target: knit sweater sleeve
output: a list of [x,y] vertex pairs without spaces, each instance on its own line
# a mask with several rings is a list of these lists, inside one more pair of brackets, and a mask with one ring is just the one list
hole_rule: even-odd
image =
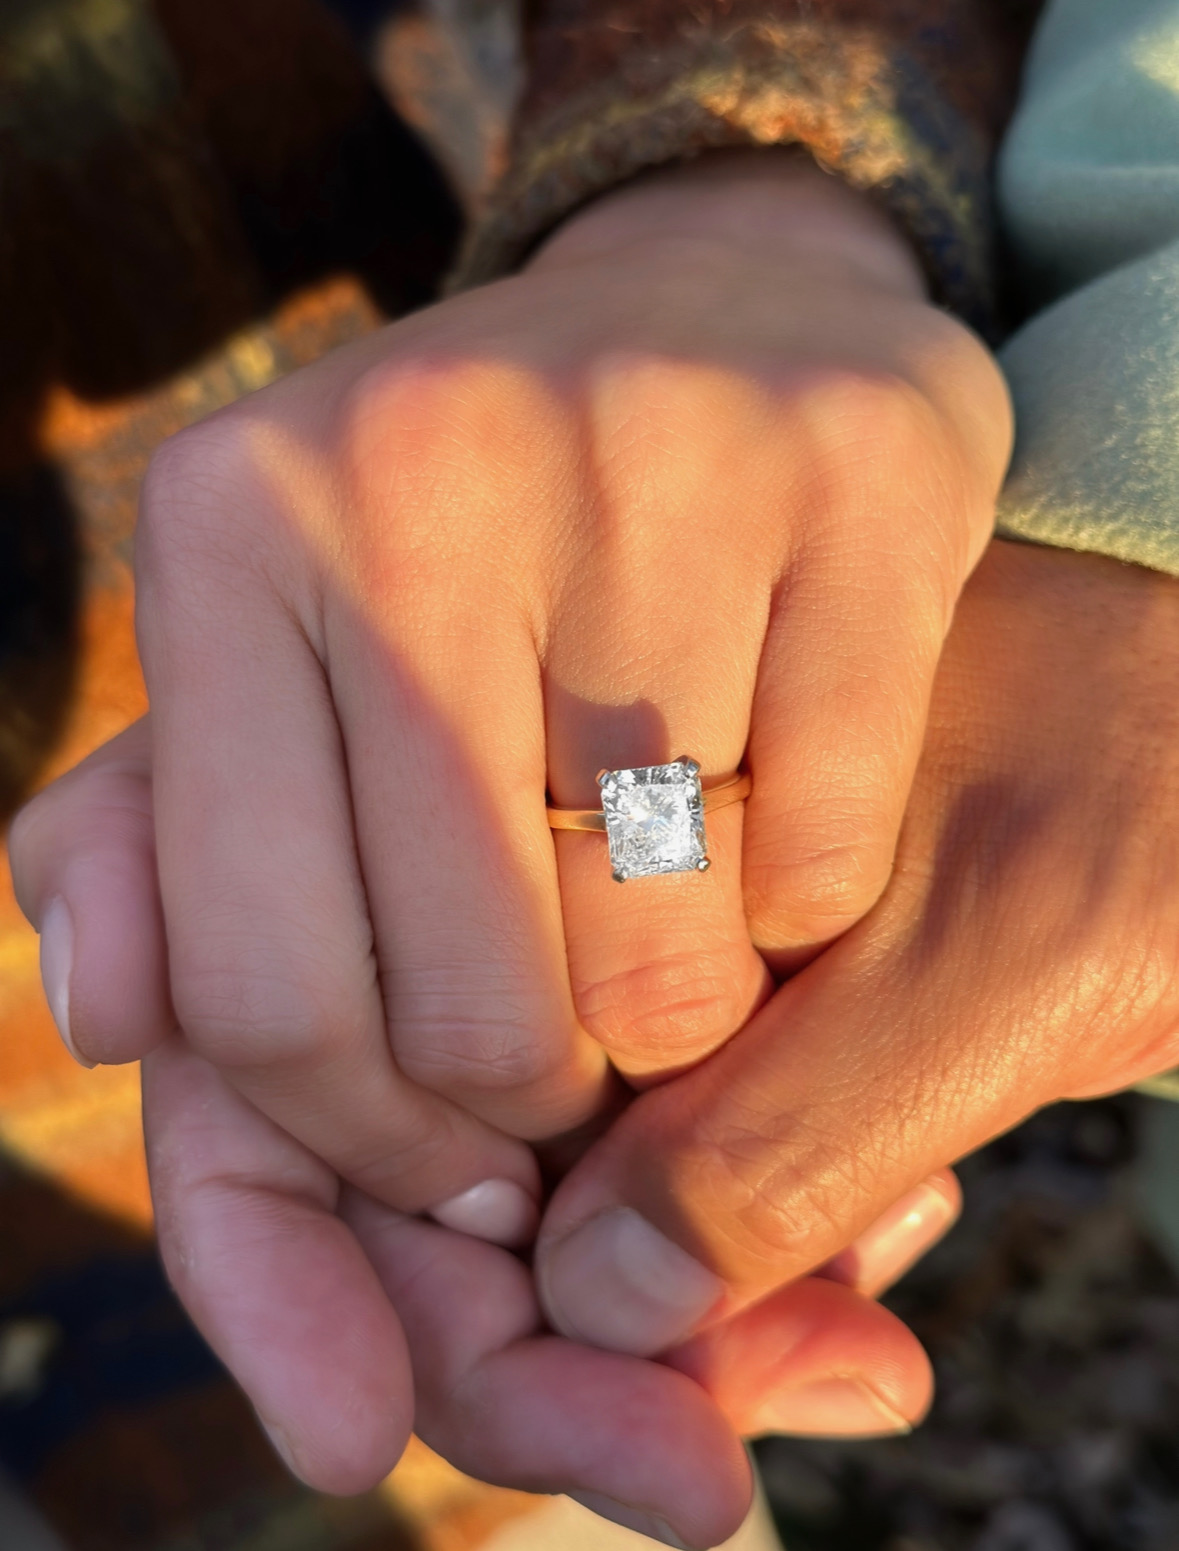
[[1017,442],[1010,475],[999,504],[1000,534],[1113,557],[1179,575],[1179,0],[1051,0],[1034,41],[1020,106],[1003,151],[999,187],[1006,237],[1031,315],[1000,352],[1016,406]]
[[808,148],[824,167],[880,200],[906,230],[921,255],[937,299],[986,330],[993,319],[992,227],[988,182],[993,150],[1010,104],[1034,0],[685,0],[533,0],[522,15],[525,79],[503,172],[473,227],[459,281],[474,284],[511,270],[564,217],[589,199],[648,168],[716,147],[796,144]]

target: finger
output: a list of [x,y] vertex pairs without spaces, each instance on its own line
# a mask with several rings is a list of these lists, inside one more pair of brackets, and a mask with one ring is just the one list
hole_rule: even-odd
[[814,1275],[845,1284],[866,1296],[875,1298],[895,1283],[947,1233],[961,1213],[961,1189],[952,1170],[942,1169],[894,1203],[846,1248],[818,1269]]
[[[733,772],[742,759],[781,526],[781,459],[766,454],[779,424],[770,393],[732,372],[655,360],[602,371],[587,408],[599,510],[593,542],[571,567],[560,600],[561,627],[544,646],[549,791],[557,807],[599,808],[598,772],[665,764],[685,754],[700,765],[705,779]],[[765,967],[750,943],[741,890],[741,806],[735,805],[705,817],[708,870],[639,876],[618,884],[601,834],[555,832],[571,979],[580,1021],[630,1077],[664,1075],[700,1060],[744,1023],[769,989]],[[692,555],[709,554],[705,569],[667,540],[686,524],[694,534]]]
[[557,1190],[537,1244],[537,1277],[546,1311],[558,1330],[625,1351],[655,1352],[832,1259],[941,1166],[1020,1118],[1045,1095],[1042,1071],[1022,1083],[1001,1075],[1002,1062],[1022,1046],[1021,1019],[1036,1019],[1036,999],[1016,1011],[987,948],[1008,925],[1001,897],[984,911],[971,892],[970,951],[957,958],[937,946],[938,927],[906,921],[906,889],[896,888],[894,909],[858,927],[781,990],[745,1030],[702,1067],[638,1099]]
[[[362,614],[328,619],[334,695],[343,734],[392,1048],[401,1069],[414,1080],[511,1133],[532,1139],[552,1137],[582,1125],[605,1102],[612,1081],[603,1053],[578,1025],[569,989],[557,882],[544,808],[543,724],[534,644],[510,598],[502,598],[499,617],[436,593],[442,580],[426,579],[412,593],[375,584]],[[430,622],[446,616],[445,632]]]
[[402,1076],[389,1048],[365,895],[356,852],[340,734],[318,658],[273,586],[265,563],[243,567],[226,533],[242,500],[267,501],[269,489],[244,457],[234,484],[228,467],[187,468],[187,452],[162,472],[146,507],[153,512],[138,547],[140,635],[153,712],[155,813],[161,891],[168,937],[172,1000],[180,1027],[196,1051],[228,1074],[239,1091],[340,1174],[407,1211],[475,1203],[463,1226],[507,1242],[522,1242],[531,1231],[538,1188],[535,1160],[527,1149]]
[[[748,1504],[748,1477],[714,1406],[741,1432],[780,1430],[847,1436],[903,1431],[927,1409],[931,1388],[929,1363],[912,1334],[890,1312],[833,1283],[814,1280],[798,1284],[668,1355],[670,1368],[600,1353],[537,1334],[538,1317],[529,1277],[517,1261],[487,1247],[460,1241],[366,1201],[350,1199],[344,1207],[401,1317],[413,1353],[419,1404],[417,1428],[432,1446],[468,1473],[501,1485],[570,1493],[659,1539],[658,1521],[670,1525],[678,1543],[713,1544],[732,1531]],[[630,1505],[631,1518],[609,1511],[610,1503]]]
[[429,1444],[466,1473],[498,1485],[605,1499],[587,1505],[671,1545],[713,1546],[733,1533],[748,1511],[752,1489],[747,1460],[735,1436],[702,1389],[681,1374],[644,1362],[590,1350],[540,1333],[542,1328],[527,1269],[508,1255],[390,1212],[369,1201],[353,1197],[345,1210],[403,1323],[413,1357],[418,1399],[417,1431]]
[[[578,1339],[642,1355],[661,1350],[830,1260],[933,1169],[924,1149],[894,1142],[887,1170],[864,1151],[863,1122],[869,1083],[893,1083],[885,1061],[900,1062],[905,1039],[881,1028],[879,1002],[862,1005],[854,1022],[851,1004],[867,996],[863,981],[844,960],[857,934],[851,934],[780,991],[758,1017],[705,1065],[638,1099],[557,1189],[537,1245],[537,1278],[542,1300],[554,1327]],[[832,993],[827,999],[810,989],[820,985]]]
[[244,1388],[281,1455],[296,1474],[320,1490],[349,1494],[371,1488],[394,1466],[414,1424],[412,1379],[403,1333],[371,1267],[353,1236],[335,1214],[338,1183],[329,1169],[242,1099],[214,1070],[177,1040],[168,1040],[145,1059],[143,1071],[145,1128],[160,1249],[169,1278],[203,1335]]
[[74,770],[39,793],[15,816],[9,837],[14,886],[23,911],[41,935],[42,974],[49,1004],[66,1047],[84,1065],[138,1060],[168,1035],[175,1025],[168,992],[166,947],[158,892],[152,816],[150,730],[145,718],[99,749]]
[[928,1358],[914,1335],[895,1315],[846,1287],[814,1277],[796,1282],[666,1354],[666,1361],[701,1384],[743,1436],[771,1432],[813,1436],[882,1436],[908,1432],[928,1411],[934,1382]]
[[[1138,577],[1123,585],[1104,562],[1039,558],[1040,551],[996,545],[963,599],[943,670],[897,872],[881,907],[782,989],[752,1023],[704,1067],[639,1098],[558,1188],[535,1255],[544,1304],[556,1328],[634,1351],[654,1350],[826,1261],[947,1159],[959,1158],[1044,1104],[1101,1079],[1107,1088],[1134,1078],[1134,1062],[1164,1064],[1175,1021],[1158,920],[1142,909],[1170,855],[1158,821],[1158,742],[1125,721],[1126,685],[1156,662],[1154,632],[1171,629],[1170,596],[1144,597]],[[1085,757],[1097,727],[1103,750],[1128,737],[1142,760],[1110,764]],[[1085,683],[1084,715],[1067,688]],[[1122,610],[1116,642],[1106,609]],[[628,1330],[616,1311],[636,1309]]]
[[[626,1207],[608,1211],[579,1244],[570,1243],[549,1263],[547,1233],[542,1245],[542,1289],[549,1312],[562,1330],[608,1348],[649,1354],[661,1350],[712,1311],[719,1319],[726,1307],[723,1283],[703,1267],[679,1256],[675,1246],[653,1235],[650,1224]],[[840,1283],[872,1299],[888,1288],[944,1236],[961,1212],[961,1192],[952,1170],[940,1169],[888,1207],[844,1248],[816,1269],[813,1277]],[[611,1301],[605,1308],[597,1303],[604,1290]]]
[[778,975],[793,970],[862,917],[879,898],[891,874],[899,831],[920,754],[935,673],[956,598],[980,547],[969,539],[986,532],[993,492],[954,466],[934,410],[923,399],[861,385],[849,404],[831,403],[820,443],[812,498],[838,512],[835,540],[828,522],[819,538],[803,543],[776,590],[754,697],[749,757],[753,788],[747,807],[743,867],[746,906],[753,939]]

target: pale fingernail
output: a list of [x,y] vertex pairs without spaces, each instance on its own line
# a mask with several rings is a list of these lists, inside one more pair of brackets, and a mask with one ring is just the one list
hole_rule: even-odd
[[777,1394],[763,1404],[753,1419],[751,1431],[756,1434],[764,1432],[826,1437],[861,1437],[905,1434],[912,1430],[912,1424],[861,1379],[841,1377],[819,1381]]
[[70,1018],[70,979],[72,968],[74,937],[72,918],[64,899],[59,896],[51,900],[43,913],[40,929],[40,967],[47,1000],[58,1032],[69,1053],[82,1067],[93,1068],[95,1064],[80,1053],[72,1038]]
[[641,1356],[653,1355],[685,1337],[722,1296],[725,1283],[630,1208],[612,1209],[582,1225],[545,1254],[538,1276],[541,1298],[551,1323],[562,1333],[584,1343]]
[[519,1185],[507,1179],[491,1179],[480,1183],[433,1209],[430,1215],[441,1225],[462,1233],[507,1247],[518,1247],[531,1242],[535,1235],[539,1217],[536,1201]]
[[848,1285],[867,1295],[873,1296],[887,1288],[943,1236],[959,1215],[958,1201],[931,1183],[924,1183],[905,1196],[843,1251],[815,1274]]
[[683,1541],[663,1518],[595,1492],[568,1492],[570,1498],[600,1517],[680,1551],[692,1551],[687,1542]]

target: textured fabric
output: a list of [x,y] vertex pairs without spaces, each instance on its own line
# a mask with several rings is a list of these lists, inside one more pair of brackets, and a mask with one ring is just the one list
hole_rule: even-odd
[[993,290],[988,173],[993,146],[1011,97],[1025,22],[1035,7],[974,0],[644,0],[542,0],[526,9],[526,80],[507,171],[472,234],[459,279],[473,284],[511,269],[560,219],[589,198],[647,168],[712,147],[798,143],[810,149],[820,163],[883,200],[915,241],[939,299],[985,328],[992,318]]
[[1017,447],[998,516],[1000,533],[1132,561],[1179,575],[1179,0],[1054,0],[1045,13],[1029,59],[1024,95],[1001,157],[999,188],[1003,222],[1030,305],[1048,304],[1009,340],[1001,355],[1016,405]]

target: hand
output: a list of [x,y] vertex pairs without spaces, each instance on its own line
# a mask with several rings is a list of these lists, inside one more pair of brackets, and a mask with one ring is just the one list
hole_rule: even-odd
[[[1048,1102],[1115,1090],[1179,1062],[1179,580],[1098,558],[996,542],[966,589],[939,673],[927,740],[890,887],[872,914],[775,995],[753,1022],[703,1067],[639,1098],[558,1189],[543,1226],[535,1263],[544,1305],[556,1329],[580,1339],[634,1353],[660,1351],[799,1278],[930,1171],[968,1152]],[[689,1354],[673,1358],[725,1404],[725,1367]],[[645,1255],[659,1256],[659,1284],[643,1280]],[[781,1413],[772,1401],[759,1420],[769,1429]]]
[[[723,1411],[699,1388],[650,1364],[616,1361],[560,1341],[536,1342],[544,1326],[528,1274],[513,1256],[344,1193],[330,1168],[250,1105],[178,1036],[161,1042],[143,1062],[145,1128],[161,1252],[173,1284],[204,1334],[249,1394],[285,1459],[311,1484],[335,1491],[363,1490],[393,1466],[414,1421],[427,1440],[468,1472],[507,1486],[586,1493],[643,1505],[703,1545],[725,1538],[746,1511],[748,1483],[732,1431],[751,1431],[772,1399],[781,1426],[801,1432],[858,1434],[902,1428],[921,1416],[930,1398],[929,1368],[917,1343],[893,1317],[869,1302],[947,1229],[959,1209],[956,1182],[945,1170],[895,1205],[812,1280],[793,1287],[689,1349],[699,1355],[725,1342]],[[152,899],[150,743],[139,725],[94,755],[54,789],[35,830],[17,839],[22,860],[50,877],[74,873],[96,855],[117,858],[126,899]],[[165,979],[158,931],[129,942],[116,934],[96,989],[105,1005],[134,1009],[137,993]]]
[[[835,1280],[807,1279],[690,1345],[682,1356],[722,1367],[724,1411],[699,1384],[662,1365],[584,1348],[546,1333],[526,1266],[506,1251],[409,1217],[341,1188],[325,1166],[241,1099],[219,1073],[174,1038],[158,1048],[144,1062],[144,1099],[149,1158],[164,1262],[186,1305],[252,1397],[281,1454],[298,1474],[323,1490],[356,1491],[372,1485],[394,1462],[413,1426],[432,1446],[474,1477],[527,1490],[572,1492],[598,1512],[669,1543],[709,1547],[728,1537],[747,1513],[750,1491],[747,1460],[734,1431],[751,1431],[768,1400],[791,1405],[797,1430],[865,1434],[902,1430],[925,1411],[931,1387],[928,1364],[916,1340],[893,1315]],[[954,1209],[955,1182],[939,1178],[943,1209],[931,1220],[887,1223],[831,1272],[872,1291],[888,1281],[945,1226]]]
[[[708,162],[616,193],[564,227],[524,274],[422,313],[204,422],[167,445],[152,467],[137,541],[142,653],[151,696],[154,828],[161,901],[136,893],[126,848],[146,849],[144,788],[123,760],[124,817],[63,868],[45,864],[76,787],[45,793],[18,819],[12,844],[23,903],[43,932],[54,1003],[77,1051],[96,1061],[140,1056],[178,1024],[192,1048],[225,1072],[240,1093],[342,1176],[376,1198],[509,1243],[528,1236],[538,1185],[532,1155],[507,1135],[542,1138],[585,1122],[610,1091],[605,1051],[639,1080],[692,1064],[728,1037],[769,992],[763,953],[781,966],[839,933],[871,904],[887,878],[939,650],[960,585],[983,545],[1010,435],[1001,378],[976,340],[925,302],[913,258],[882,214],[802,159],[768,153]],[[549,834],[543,802],[588,803],[596,769],[695,754],[710,773],[734,767],[748,744],[755,796],[710,821],[711,872],[618,889],[597,836]],[[113,952],[162,963],[165,930],[169,972],[140,1003],[103,997]]]
[[[158,1046],[146,1073],[155,1138],[183,1137],[182,1095],[211,1093],[190,1148],[151,1145],[164,1255],[191,1308],[313,1481],[366,1480],[405,1424],[404,1347],[352,1239],[334,1219],[335,1169],[402,1207],[435,1206],[445,1191],[496,1178],[535,1190],[529,1156],[428,1095],[431,1087],[529,1136],[576,1122],[600,1101],[605,1071],[585,1028],[649,1073],[692,1060],[724,1038],[766,990],[740,911],[737,812],[712,825],[712,849],[729,867],[679,884],[658,912],[618,899],[596,840],[557,837],[573,991],[566,985],[543,799],[538,683],[545,691],[553,795],[577,803],[586,769],[667,756],[673,737],[720,769],[736,763],[764,655],[751,757],[759,785],[745,840],[757,941],[782,962],[842,929],[882,886],[920,730],[928,678],[955,591],[980,544],[1007,442],[1005,403],[991,364],[970,337],[923,304],[910,258],[881,219],[805,166],[761,161],[731,183],[703,168],[604,203],[554,243],[527,277],[423,316],[183,438],[158,467],[146,502],[144,644],[156,715],[154,780],[164,904],[154,898],[151,768],[145,728],[136,729],[25,810],[12,841],[23,900],[45,934],[60,1020],[84,1055],[116,1060]],[[192,1063],[203,1050],[280,1129],[222,1086],[157,1084],[171,1057],[169,983]],[[911,1339],[903,1362],[883,1351],[896,1414],[919,1415],[929,1379]],[[626,439],[666,459],[679,512],[656,503]],[[845,1372],[858,1364],[853,1301],[828,1326]],[[477,1189],[472,1230],[508,1240],[528,1219],[490,1214]],[[317,1386],[354,1380],[346,1419]],[[793,662],[789,724],[771,680]],[[508,581],[488,564],[507,549],[526,563]],[[640,700],[662,682],[654,707],[668,724],[666,743]],[[521,763],[512,782],[493,758],[502,743]],[[602,715],[618,685],[631,713]],[[408,778],[433,773],[442,802]],[[671,281],[682,294],[649,316]],[[383,1011],[402,1072],[388,1060]],[[588,422],[594,458],[576,450]]]

